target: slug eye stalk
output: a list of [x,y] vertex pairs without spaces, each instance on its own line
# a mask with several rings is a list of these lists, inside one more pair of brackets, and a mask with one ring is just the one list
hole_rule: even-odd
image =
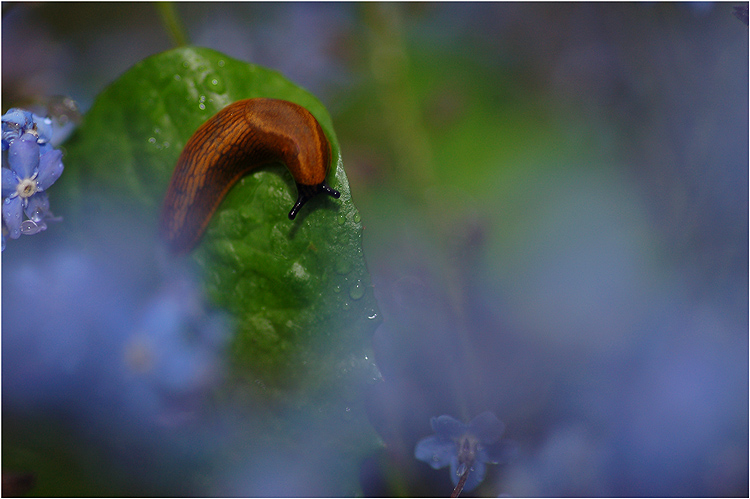
[[295,204],[291,210],[288,216],[290,220],[294,220],[301,207],[308,201],[319,193],[325,193],[336,199],[340,198],[340,192],[333,189],[329,186],[325,180],[320,183],[320,184],[312,186],[297,183],[298,198]]

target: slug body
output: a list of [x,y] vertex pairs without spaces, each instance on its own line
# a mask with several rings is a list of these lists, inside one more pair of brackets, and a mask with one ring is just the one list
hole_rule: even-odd
[[255,98],[236,102],[224,108],[200,127],[187,142],[176,164],[163,204],[160,223],[161,234],[175,253],[189,252],[200,239],[214,213],[229,190],[239,179],[253,170],[267,164],[277,162],[285,163],[297,184],[298,198],[289,214],[289,219],[294,219],[300,208],[315,195],[322,192],[339,199],[340,193],[329,186],[325,181],[331,159],[330,145],[320,125],[309,111],[294,103],[278,99]]

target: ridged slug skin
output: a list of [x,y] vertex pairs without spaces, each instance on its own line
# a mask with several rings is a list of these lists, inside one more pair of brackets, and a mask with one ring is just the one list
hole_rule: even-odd
[[242,177],[258,167],[274,162],[284,163],[291,173],[297,185],[298,198],[288,216],[293,220],[300,208],[311,198],[322,191],[336,198],[340,196],[339,192],[329,187],[325,180],[331,161],[330,145],[320,125],[310,112],[295,103],[277,99],[255,98],[235,102],[224,108],[202,125],[187,142],[176,164],[162,207],[160,222],[160,233],[174,253],[189,252],[201,238],[212,216],[231,187]]

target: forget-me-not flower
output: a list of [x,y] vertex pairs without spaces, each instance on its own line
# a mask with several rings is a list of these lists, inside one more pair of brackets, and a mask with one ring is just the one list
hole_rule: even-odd
[[484,479],[487,464],[497,464],[505,459],[508,450],[499,442],[505,426],[491,411],[485,411],[474,418],[467,426],[448,415],[431,418],[431,425],[435,435],[420,439],[415,448],[415,457],[429,464],[434,470],[449,466],[453,485],[458,485],[459,481],[466,471],[470,470],[462,490],[470,491],[478,486]]
[[41,117],[25,109],[11,108],[0,119],[2,128],[1,143],[4,154],[2,172],[2,250],[5,250],[6,236],[16,240],[21,234],[32,235],[47,229],[45,220],[53,219],[49,210],[49,200],[45,191],[58,179],[63,170],[62,153],[54,149],[50,142],[53,135],[53,124],[51,118]]
[[[22,232],[26,234],[34,234],[46,228],[44,221],[49,211],[49,201],[46,191],[62,174],[63,168],[61,151],[50,148],[45,153],[38,142],[38,136],[30,131],[9,142],[7,160],[10,168],[2,167],[2,218],[11,240],[18,238]],[[29,220],[23,221],[23,212]]]

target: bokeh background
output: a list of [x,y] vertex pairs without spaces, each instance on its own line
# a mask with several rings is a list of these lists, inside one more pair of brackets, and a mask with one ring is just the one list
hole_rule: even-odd
[[[179,3],[173,6],[191,43],[277,70],[316,95],[330,109],[364,230],[364,249],[384,320],[372,341],[383,381],[369,388],[368,417],[387,445],[362,463],[360,479],[365,496],[447,496],[453,490],[447,470],[434,470],[413,458],[414,443],[431,433],[429,417],[448,414],[464,421],[491,409],[506,425],[506,436],[518,451],[509,464],[491,466],[483,484],[468,496],[748,496],[748,26],[733,15],[734,3]],[[260,463],[250,451],[234,444],[243,423],[213,394],[222,379],[223,316],[205,307],[195,282],[176,278],[145,297],[138,290],[152,281],[149,269],[138,268],[139,228],[101,219],[102,246],[85,254],[52,248],[2,260],[3,470],[22,474],[24,463],[34,463],[36,474],[53,477],[28,492],[41,495],[243,495],[259,490],[274,494],[273,483],[298,476],[297,495],[314,495],[304,462]],[[46,106],[54,95],[74,98],[84,113],[101,89],[142,58],[169,49],[174,43],[161,12],[153,3],[2,3],[2,106]],[[261,465],[268,489],[257,489],[247,473]],[[180,319],[199,326],[188,339],[180,335]],[[174,328],[153,325],[163,312],[177,319]],[[55,335],[29,321],[62,324]]]

